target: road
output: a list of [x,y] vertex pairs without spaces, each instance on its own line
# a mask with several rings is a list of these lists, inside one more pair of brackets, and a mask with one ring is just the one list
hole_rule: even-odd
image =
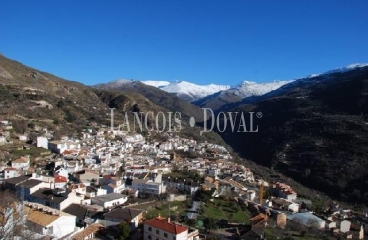
[[197,219],[198,215],[199,207],[200,209],[201,202],[197,201],[194,201],[191,208],[189,209],[188,210],[186,217],[189,219]]

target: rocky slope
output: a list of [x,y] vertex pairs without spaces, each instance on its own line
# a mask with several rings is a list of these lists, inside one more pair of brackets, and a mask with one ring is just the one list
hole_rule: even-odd
[[[286,174],[309,187],[323,191],[336,198],[347,201],[365,204],[368,202],[368,192],[366,186],[368,178],[368,67],[363,66],[342,71],[337,71],[295,81],[259,98],[252,104],[244,104],[232,109],[233,112],[262,112],[261,118],[254,117],[254,124],[258,124],[258,132],[232,132],[229,127],[221,134],[225,141],[243,156],[264,165]],[[246,117],[246,123],[249,130],[250,119]],[[238,121],[235,126],[240,126]],[[230,121],[226,125],[230,126]]]

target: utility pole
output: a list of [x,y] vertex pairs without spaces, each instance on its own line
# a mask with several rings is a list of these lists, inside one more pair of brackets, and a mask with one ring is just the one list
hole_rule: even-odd
[[169,205],[169,209],[168,222],[172,221],[171,220],[170,216],[171,218],[171,206],[170,197],[170,193],[168,196]]
[[111,131],[115,130],[114,129],[114,112],[115,108],[110,108],[111,112]]
[[264,204],[263,203],[264,188],[264,182],[262,179],[260,187],[259,192],[260,205]]

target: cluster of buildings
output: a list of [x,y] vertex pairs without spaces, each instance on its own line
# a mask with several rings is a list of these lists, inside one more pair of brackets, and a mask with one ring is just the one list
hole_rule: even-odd
[[[62,239],[91,239],[98,234],[109,234],[119,231],[119,223],[128,222],[133,233],[143,223],[142,239],[181,239],[190,240],[199,239],[198,231],[159,216],[153,219],[144,220],[144,210],[132,207],[129,200],[145,196],[160,196],[166,193],[176,193],[194,197],[199,189],[213,191],[212,197],[225,197],[246,205],[252,214],[252,230],[244,234],[243,239],[250,239],[249,236],[262,238],[266,227],[274,225],[284,229],[288,221],[319,229],[326,229],[347,238],[357,234],[361,237],[367,229],[367,216],[355,214],[351,212],[332,211],[330,216],[318,216],[311,212],[311,200],[298,198],[297,193],[288,185],[282,181],[266,182],[261,179],[256,179],[249,168],[232,162],[230,153],[222,146],[206,142],[200,143],[193,140],[165,134],[161,140],[147,139],[142,134],[102,129],[97,131],[87,129],[81,133],[81,139],[66,138],[56,141],[50,141],[48,135],[39,136],[34,143],[37,147],[49,150],[50,154],[36,161],[29,156],[24,156],[13,160],[7,165],[0,165],[0,179],[4,188],[14,193],[21,200],[22,223],[39,236],[51,236]],[[177,177],[175,171],[195,173],[197,178]],[[261,191],[269,191],[267,198],[263,201]],[[1,122],[2,126],[11,126],[10,122]],[[199,214],[192,214],[190,218],[195,219]]]

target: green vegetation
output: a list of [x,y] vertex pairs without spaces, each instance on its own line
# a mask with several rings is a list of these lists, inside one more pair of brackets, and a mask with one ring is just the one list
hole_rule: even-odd
[[308,231],[308,228],[307,230],[303,227],[299,228],[301,229],[288,229],[288,228],[284,230],[277,228],[266,228],[265,233],[266,236],[268,240],[321,240],[332,240],[337,238],[332,236],[331,237],[328,233],[321,231],[315,230],[317,231]]
[[173,220],[178,219],[185,216],[188,206],[187,202],[176,201],[170,202],[170,211],[169,210],[169,203],[165,201],[166,202],[158,202],[158,204],[150,209],[148,211],[145,215],[145,218],[149,219],[154,218],[160,215],[161,216],[166,218],[169,217],[169,212],[170,212],[170,216]]
[[230,222],[249,224],[250,222],[250,213],[245,209],[240,208],[240,206],[235,202],[231,200],[213,199],[212,200],[202,204],[202,209],[200,214],[201,218],[206,218],[218,220],[222,219],[227,220]]
[[49,150],[42,148],[31,147],[30,149],[26,149],[16,150],[11,151],[10,153],[14,158],[18,158],[22,156],[28,155],[32,158],[41,156],[43,154],[47,154],[47,153],[51,154],[51,152]]
[[118,227],[119,234],[119,238],[117,239],[122,240],[127,240],[129,239],[130,231],[130,227],[129,223],[125,222],[121,222]]
[[180,170],[176,168],[174,168],[170,173],[163,175],[169,177],[172,179],[177,179],[175,178],[182,179],[188,179],[188,181],[199,182],[197,181],[202,182],[202,179],[198,173],[199,172],[190,171],[186,168],[182,170]]

